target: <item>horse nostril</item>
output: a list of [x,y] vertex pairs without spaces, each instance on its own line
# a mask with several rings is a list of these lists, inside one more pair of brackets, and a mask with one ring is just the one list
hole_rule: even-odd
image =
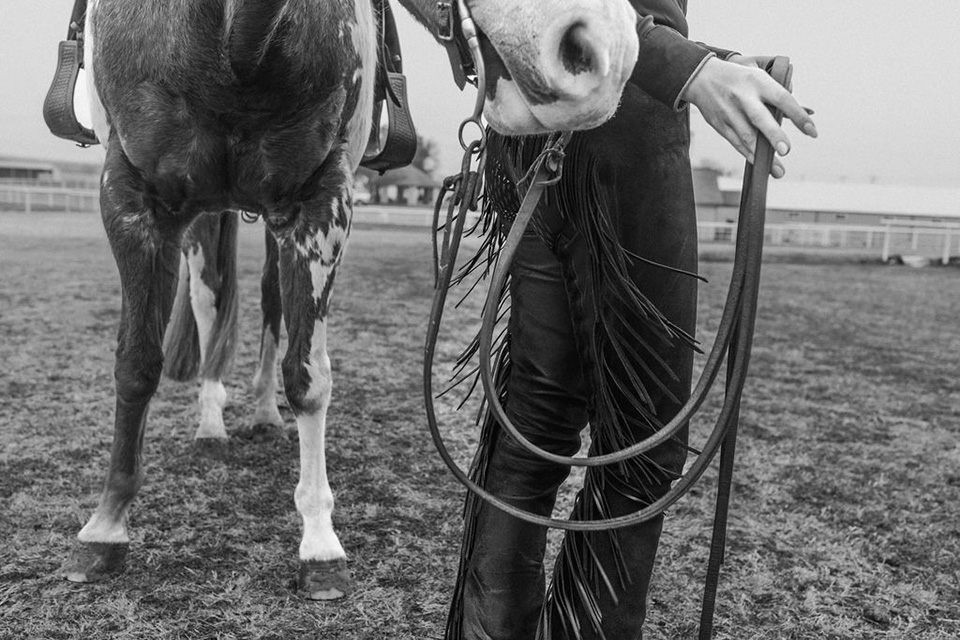
[[586,39],[587,32],[586,25],[582,22],[576,22],[567,29],[560,41],[559,52],[561,61],[565,69],[573,75],[591,71],[594,65],[594,53],[593,48]]

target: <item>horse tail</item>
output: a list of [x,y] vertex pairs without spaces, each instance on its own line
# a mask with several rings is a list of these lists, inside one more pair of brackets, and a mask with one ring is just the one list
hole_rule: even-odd
[[278,23],[278,19],[287,0],[227,0],[225,15],[225,34],[228,54],[231,67],[241,81],[251,80],[265,55]]
[[239,215],[235,212],[227,211],[220,214],[219,234],[216,260],[220,283],[216,301],[217,311],[212,334],[206,351],[207,355],[200,374],[205,379],[222,379],[231,369],[238,344],[238,283],[237,266]]
[[192,380],[199,373],[203,378],[220,379],[229,372],[234,360],[238,339],[238,282],[237,269],[238,215],[228,211],[220,214],[219,223],[211,226],[216,230],[216,244],[215,257],[219,286],[216,292],[216,315],[202,368],[200,341],[191,298],[191,278],[186,259],[181,261],[179,279],[169,323],[164,338],[164,374],[171,379],[182,382]]
[[187,261],[181,258],[177,288],[170,318],[165,334],[163,343],[164,363],[163,373],[171,379],[182,382],[193,379],[198,371],[200,359],[199,337],[190,295],[190,276]]

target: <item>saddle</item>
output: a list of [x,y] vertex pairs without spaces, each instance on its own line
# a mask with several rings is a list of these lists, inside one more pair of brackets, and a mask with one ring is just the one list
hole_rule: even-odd
[[[417,148],[417,136],[407,102],[406,80],[402,72],[402,60],[395,20],[388,0],[375,0],[378,36],[378,63],[372,130],[366,151],[360,165],[382,173],[387,170],[406,166],[412,162]],[[60,42],[57,69],[43,105],[43,115],[48,128],[55,136],[72,141],[83,147],[95,145],[99,142],[94,131],[79,122],[73,104],[77,80],[84,63],[83,47],[87,0],[75,0],[66,40]],[[380,123],[384,106],[386,106],[387,121],[386,132],[382,131]]]

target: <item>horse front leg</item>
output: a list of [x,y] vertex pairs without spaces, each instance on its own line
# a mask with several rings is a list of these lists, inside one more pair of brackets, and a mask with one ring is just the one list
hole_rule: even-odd
[[116,395],[115,427],[109,465],[97,508],[78,536],[79,546],[60,571],[70,581],[91,582],[123,570],[129,543],[126,514],[142,483],[141,453],[149,403],[157,388],[163,365],[162,342],[175,291],[180,253],[180,227],[163,219],[144,202],[140,182],[115,142],[107,156],[101,187],[101,207],[105,228],[119,269],[122,291],[122,306],[115,365]]
[[295,493],[295,503],[303,521],[303,535],[299,550],[299,592],[309,599],[322,600],[339,598],[347,594],[353,586],[344,550],[334,530],[332,519],[334,500],[328,479],[325,452],[326,415],[331,396],[332,384],[330,362],[327,352],[327,315],[331,290],[349,225],[348,197],[310,209],[319,216],[320,212],[341,211],[333,220],[323,222],[311,218],[306,206],[293,232],[280,235],[280,272],[283,312],[288,334],[288,347],[282,362],[284,386],[288,402],[296,417],[300,451],[300,478]]
[[259,357],[257,370],[253,379],[253,388],[255,400],[254,426],[262,425],[282,429],[283,421],[277,402],[277,369],[282,311],[279,277],[279,251],[277,242],[269,228],[265,228],[265,239],[266,255],[261,280],[261,301],[262,323]]

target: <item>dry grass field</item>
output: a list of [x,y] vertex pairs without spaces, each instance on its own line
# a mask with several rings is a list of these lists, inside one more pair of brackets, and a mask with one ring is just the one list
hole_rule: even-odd
[[[256,355],[261,229],[245,225],[241,230],[242,346],[235,371],[228,381],[230,444],[218,452],[196,450],[191,441],[195,421],[194,386],[164,381],[153,404],[145,447],[146,483],[131,513],[133,543],[126,573],[105,583],[82,587],[59,580],[55,573],[95,502],[108,454],[112,425],[112,356],[120,306],[117,273],[96,217],[0,215],[0,595],[0,638],[298,638],[421,640],[440,638],[457,558],[462,490],[442,466],[426,430],[419,383],[423,337],[432,290],[427,231],[357,228],[335,293],[330,346],[336,384],[328,434],[331,477],[338,503],[335,520],[359,586],[353,596],[335,603],[303,603],[294,593],[299,523],[292,497],[297,475],[296,431],[288,414],[288,437],[265,443],[251,438],[249,383]],[[960,637],[960,275],[956,268],[914,269],[848,262],[800,264],[772,260],[766,263],[752,372],[745,392],[727,559],[721,578],[716,635],[717,639],[894,639],[945,640]],[[654,640],[694,638],[710,531],[715,474],[708,473],[702,484],[668,513],[645,637]],[[709,346],[730,263],[706,262],[702,270],[712,281],[702,289],[701,338]],[[471,417],[444,405],[441,415],[453,450],[468,461],[474,437]],[[440,352],[448,359],[458,350],[450,335],[472,333],[478,300],[456,313]]]

